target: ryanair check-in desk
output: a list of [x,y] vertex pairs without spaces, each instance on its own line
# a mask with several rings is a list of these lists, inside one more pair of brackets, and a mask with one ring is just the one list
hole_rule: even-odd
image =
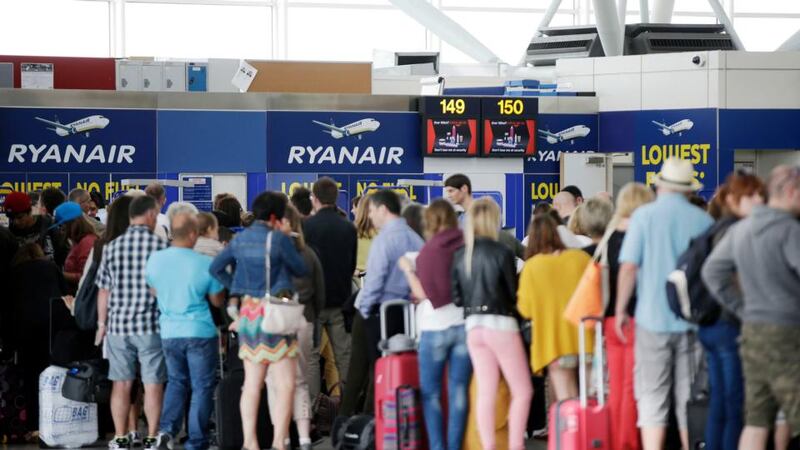
[[[78,187],[102,193],[106,199],[132,187],[130,180],[191,180],[193,187],[167,189],[169,201],[187,200],[206,210],[217,192],[234,192],[246,205],[265,188],[290,193],[296,186],[308,186],[320,176],[332,176],[341,186],[340,206],[349,211],[348,200],[375,187],[393,187],[406,193],[412,200],[423,203],[442,194],[441,187],[410,186],[397,180],[420,179],[440,181],[448,174],[461,171],[472,177],[476,195],[493,196],[504,210],[504,225],[522,233],[533,202],[550,199],[558,190],[559,157],[562,151],[597,151],[598,145],[596,98],[541,98],[525,119],[511,117],[478,123],[467,139],[450,130],[461,122],[455,118],[435,143],[473,144],[476,148],[520,153],[483,156],[483,150],[471,154],[444,157],[425,155],[425,116],[419,112],[420,97],[355,95],[139,93],[92,91],[34,91],[8,90],[0,98],[0,196],[12,190],[32,191],[54,186],[66,191]],[[483,125],[491,127],[492,136],[480,132]],[[515,113],[513,101],[508,110]]]

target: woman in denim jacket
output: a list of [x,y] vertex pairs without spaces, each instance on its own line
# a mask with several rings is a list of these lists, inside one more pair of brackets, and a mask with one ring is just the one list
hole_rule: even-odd
[[[270,264],[271,294],[281,297],[292,295],[293,287],[291,276],[304,276],[308,272],[305,263],[290,239],[279,230],[287,204],[286,196],[275,192],[264,192],[254,200],[253,209],[256,220],[251,226],[239,234],[213,261],[209,272],[235,296],[242,296],[243,300],[238,317],[230,328],[239,332],[240,347],[238,356],[244,361],[245,377],[240,404],[245,450],[259,450],[256,429],[258,405],[268,367],[272,371],[278,394],[275,410],[280,413],[271,419],[274,427],[273,448],[283,450],[291,418],[295,384],[297,340],[295,335],[274,335],[263,333],[260,326],[262,318],[261,300],[266,293],[266,245],[268,236],[271,241]],[[231,274],[226,270],[229,266],[233,269]]]

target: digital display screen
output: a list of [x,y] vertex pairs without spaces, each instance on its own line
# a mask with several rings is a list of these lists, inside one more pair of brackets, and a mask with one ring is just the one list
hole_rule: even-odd
[[538,99],[526,98],[495,98],[482,98],[483,135],[482,156],[534,156],[536,149],[536,122],[538,114]]
[[424,97],[422,106],[423,128],[423,147],[425,156],[453,156],[468,157],[479,156],[480,128],[480,99],[472,97]]

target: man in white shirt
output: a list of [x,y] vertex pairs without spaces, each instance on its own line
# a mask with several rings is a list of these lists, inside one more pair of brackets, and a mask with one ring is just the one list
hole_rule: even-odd
[[169,221],[166,215],[161,212],[167,201],[165,189],[160,183],[152,183],[146,187],[145,192],[147,195],[155,199],[159,209],[159,213],[157,219],[156,226],[153,233],[164,239],[169,239]]

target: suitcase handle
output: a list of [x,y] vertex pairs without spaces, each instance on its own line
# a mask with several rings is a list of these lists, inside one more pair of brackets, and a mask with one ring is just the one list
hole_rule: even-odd
[[603,333],[603,318],[595,316],[582,317],[579,327],[579,388],[580,404],[582,408],[586,408],[588,403],[588,381],[586,371],[586,336],[585,322],[592,321],[596,322],[595,351],[595,363],[596,384],[598,404],[601,406],[605,405],[605,397],[604,370]]
[[387,332],[387,312],[390,307],[397,306],[403,306],[404,322],[404,330],[407,335],[413,339],[416,337],[416,330],[414,316],[414,305],[407,300],[401,299],[397,299],[395,300],[389,300],[380,304],[380,311],[379,315],[380,319],[381,336],[381,340],[384,341],[388,339]]

